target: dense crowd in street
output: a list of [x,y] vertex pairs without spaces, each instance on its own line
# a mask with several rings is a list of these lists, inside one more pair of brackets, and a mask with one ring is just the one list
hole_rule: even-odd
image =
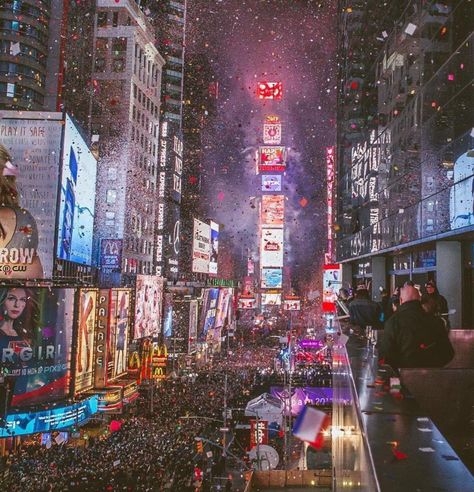
[[[121,429],[106,437],[90,439],[88,447],[82,448],[55,445],[49,449],[35,445],[25,446],[7,458],[7,473],[3,477],[3,488],[10,491],[114,491],[119,490],[152,491],[170,490],[186,492],[196,490],[194,471],[195,466],[204,466],[205,455],[197,455],[195,437],[202,436],[218,442],[218,424],[208,419],[222,419],[224,392],[224,369],[228,375],[228,403],[235,407],[244,406],[255,377],[256,367],[265,367],[271,360],[271,351],[259,351],[247,348],[237,351],[229,357],[215,362],[211,370],[200,372],[194,381],[190,380],[165,381],[154,393],[154,412],[149,416],[150,401],[144,401],[139,405],[138,414],[124,419]],[[210,486],[205,473],[202,491]],[[206,416],[207,419],[180,418],[186,416]],[[214,461],[220,454],[219,449],[213,449]]]

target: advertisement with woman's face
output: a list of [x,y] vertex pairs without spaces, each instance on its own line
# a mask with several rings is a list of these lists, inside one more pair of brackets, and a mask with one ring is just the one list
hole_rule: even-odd
[[24,288],[11,288],[0,288],[0,364],[8,373],[7,378],[12,388],[11,408],[24,407],[61,399],[69,394],[70,361],[74,304],[74,289]]
[[112,289],[111,296],[111,312],[109,326],[109,337],[110,357],[108,367],[108,379],[109,381],[123,375],[127,370],[127,355],[130,308],[130,297],[131,293],[129,289]]
[[135,322],[134,331],[134,338],[137,339],[148,337],[157,337],[160,332],[162,309],[163,285],[163,278],[156,276],[142,275],[138,275],[136,282]]

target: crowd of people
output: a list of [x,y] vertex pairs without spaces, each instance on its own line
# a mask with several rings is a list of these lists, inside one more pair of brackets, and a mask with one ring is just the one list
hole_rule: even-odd
[[[220,454],[218,449],[211,449],[213,457],[209,463],[206,453],[197,453],[195,437],[201,436],[218,443],[220,437],[218,420],[222,419],[224,392],[224,371],[228,374],[227,399],[229,406],[239,407],[247,403],[258,365],[268,363],[269,352],[260,353],[245,349],[222,361],[217,361],[213,369],[200,372],[196,378],[164,382],[154,392],[154,411],[149,415],[150,401],[140,402],[135,415],[123,419],[121,428],[107,436],[90,439],[87,447],[81,448],[63,445],[53,446],[49,449],[39,445],[25,445],[8,456],[2,486],[11,492],[46,491],[115,491],[122,490],[145,491],[160,491],[164,490],[183,491],[209,490],[209,474],[204,473],[203,480],[196,480],[196,470],[218,465]],[[231,482],[227,481],[227,490],[231,490]]]

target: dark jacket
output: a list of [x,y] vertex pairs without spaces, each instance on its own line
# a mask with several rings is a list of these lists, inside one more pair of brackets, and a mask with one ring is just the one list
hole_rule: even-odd
[[440,294],[437,288],[435,288],[435,292],[432,294],[425,293],[422,296],[421,302],[424,303],[430,299],[436,307],[435,314],[439,316],[444,314],[446,316],[442,316],[446,323],[446,327],[450,329],[449,318],[447,314],[449,310],[447,301],[445,297]]
[[401,305],[393,316],[386,322],[384,332],[380,343],[379,352],[381,358],[388,364],[395,368],[408,367],[443,367],[453,358],[454,352],[441,318],[425,313],[419,301],[410,301]]
[[381,312],[380,305],[370,299],[356,298],[349,304],[350,322],[364,329],[368,326],[370,326],[375,329],[383,328],[380,320]]

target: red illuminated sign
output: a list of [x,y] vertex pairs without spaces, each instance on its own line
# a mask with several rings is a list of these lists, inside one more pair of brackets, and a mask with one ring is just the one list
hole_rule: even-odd
[[326,261],[332,261],[334,258],[334,246],[332,225],[334,218],[334,203],[335,199],[334,192],[335,166],[335,147],[326,147],[327,182],[327,240],[328,238],[327,256]]
[[259,82],[257,86],[257,96],[259,99],[272,100],[282,100],[282,82]]

